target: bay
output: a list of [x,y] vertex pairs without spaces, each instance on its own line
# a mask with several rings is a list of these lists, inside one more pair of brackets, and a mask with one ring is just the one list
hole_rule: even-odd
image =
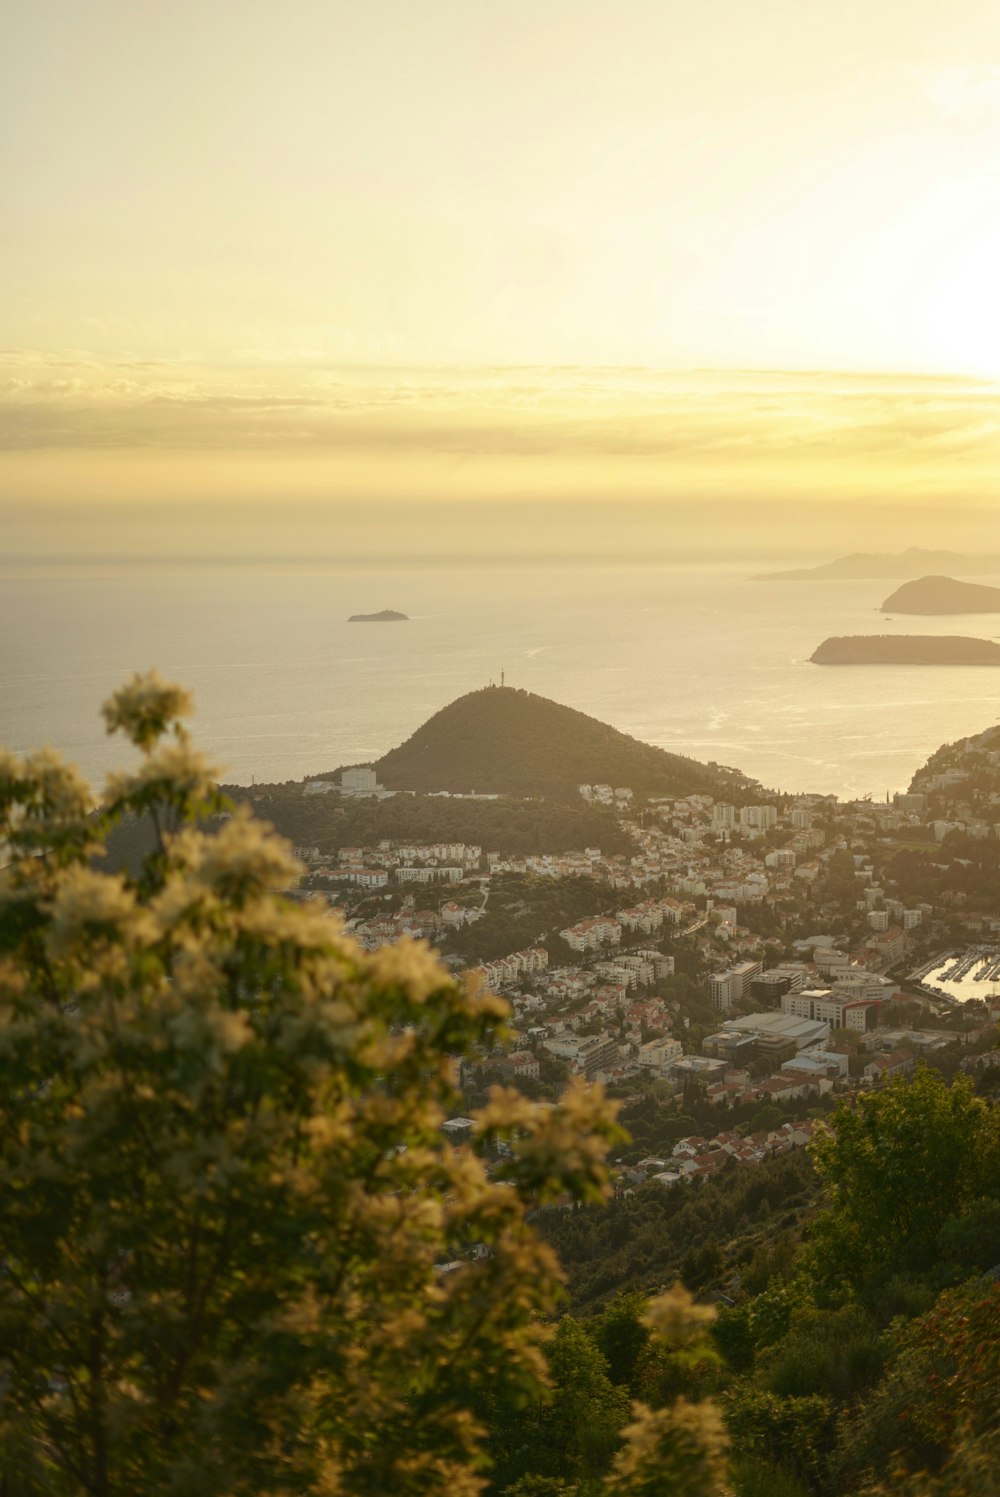
[[[98,704],[133,671],[154,666],[195,692],[197,740],[237,783],[294,779],[382,755],[455,697],[500,678],[590,714],[645,741],[694,757],[737,766],[769,787],[852,796],[900,791],[929,753],[944,742],[991,726],[1000,712],[1000,671],[987,667],[817,667],[807,657],[828,635],[889,632],[1000,635],[1000,616],[888,620],[874,610],[896,583],[767,584],[729,567],[346,568],[325,564],[165,564],[25,564],[0,570],[0,741],[19,754],[46,743],[63,751],[97,785],[107,770],[130,763],[131,750],[104,735]],[[349,614],[387,608],[409,614],[407,623],[347,623]]]

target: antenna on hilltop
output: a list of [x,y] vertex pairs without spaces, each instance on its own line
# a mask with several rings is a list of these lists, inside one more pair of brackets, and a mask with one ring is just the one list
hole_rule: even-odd
[[505,683],[505,673],[502,668],[501,675],[501,687],[503,687]]

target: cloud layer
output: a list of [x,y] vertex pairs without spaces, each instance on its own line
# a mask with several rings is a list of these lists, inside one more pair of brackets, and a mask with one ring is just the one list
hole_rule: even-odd
[[825,373],[730,373],[571,368],[353,369],[319,365],[247,364],[234,367],[56,358],[8,353],[0,363],[0,447],[8,451],[156,451],[400,455],[645,459],[684,457],[750,463],[846,460],[903,466],[923,458],[979,466],[1000,459],[1000,388],[984,380]]

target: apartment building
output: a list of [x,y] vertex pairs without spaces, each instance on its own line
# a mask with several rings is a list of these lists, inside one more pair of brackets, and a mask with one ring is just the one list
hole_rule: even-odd
[[782,1013],[800,1018],[825,1023],[835,1028],[845,1028],[861,1032],[874,1029],[877,1024],[878,1002],[870,999],[859,999],[848,993],[813,988],[784,994],[781,1000]]
[[581,952],[598,949],[604,944],[619,945],[621,940],[621,926],[616,920],[604,917],[593,917],[579,922],[575,925],[561,931],[560,935],[572,949]]
[[598,1072],[612,1068],[620,1062],[618,1041],[611,1035],[599,1034],[589,1036],[559,1035],[544,1042],[544,1047],[550,1054],[567,1061],[577,1071],[590,1079]]
[[727,1012],[742,1000],[745,994],[749,993],[751,981],[763,970],[763,962],[749,960],[737,964],[726,971],[714,975],[709,978],[709,996],[714,1007],[721,1012]]
[[749,829],[764,830],[773,829],[777,824],[777,811],[775,807],[768,805],[761,805],[757,806],[747,806],[740,809],[739,818],[741,827]]

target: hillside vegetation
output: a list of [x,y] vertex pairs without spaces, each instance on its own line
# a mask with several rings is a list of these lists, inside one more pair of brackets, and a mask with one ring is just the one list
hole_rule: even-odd
[[391,789],[470,791],[575,798],[581,783],[602,783],[629,787],[641,794],[736,793],[752,784],[736,771],[700,763],[641,742],[585,714],[523,690],[504,687],[487,687],[459,698],[434,715],[407,740],[375,764],[381,782]]
[[564,948],[557,934],[565,926],[599,912],[612,912],[621,901],[614,890],[587,877],[553,878],[534,875],[506,874],[492,877],[485,916],[474,924],[449,933],[442,947],[446,954],[458,954],[471,965],[494,960],[512,951],[536,944],[546,945],[552,957]]
[[951,771],[959,771],[965,777],[993,769],[988,756],[1000,749],[1000,730],[994,725],[978,733],[942,745],[930,755],[924,765],[915,772],[909,787],[911,791],[926,791],[931,783],[939,776]]
[[[507,798],[481,801],[400,795],[387,800],[341,800],[338,796],[303,798],[300,786],[254,787],[252,808],[298,845],[315,845],[326,855],[346,846],[370,846],[385,838],[403,842],[462,841],[482,846],[483,850],[518,855],[540,850],[556,854],[595,845],[606,854],[634,852],[634,842],[609,809],[589,806],[578,799],[575,805]],[[236,801],[245,801],[249,795],[245,789],[226,787]]]

